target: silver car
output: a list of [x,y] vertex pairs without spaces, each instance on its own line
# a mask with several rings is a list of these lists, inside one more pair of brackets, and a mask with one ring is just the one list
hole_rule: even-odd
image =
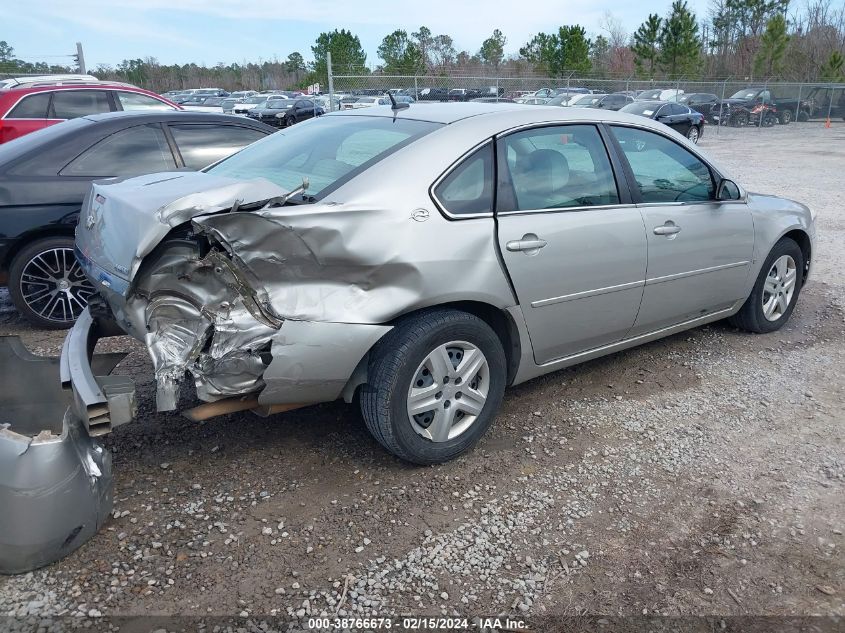
[[72,330],[63,350],[62,377],[74,390],[74,412],[95,435],[132,418],[132,390],[103,383],[91,370],[88,358],[98,337],[125,332],[146,344],[155,371],[158,410],[175,410],[181,386],[189,382],[204,403],[187,413],[196,419],[246,409],[263,415],[341,398],[359,403],[368,428],[384,447],[405,460],[422,464],[442,462],[463,453],[482,436],[497,414],[506,386],[723,318],[750,332],[773,332],[788,320],[809,273],[815,233],[813,213],[801,203],[745,191],[691,143],[662,124],[636,116],[596,110],[502,104],[462,103],[399,105],[333,113],[279,132],[198,173],[173,172],[93,185],[77,227],[77,249],[85,271],[101,294]]

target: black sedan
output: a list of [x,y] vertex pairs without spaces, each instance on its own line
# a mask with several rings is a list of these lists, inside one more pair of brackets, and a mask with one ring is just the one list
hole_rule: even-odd
[[604,96],[592,105],[588,106],[594,108],[616,111],[620,110],[628,104],[634,103],[634,98],[630,95],[622,93],[612,93]]
[[695,111],[684,105],[675,102],[653,101],[637,101],[624,107],[619,111],[650,118],[665,124],[684,135],[694,143],[698,142],[703,133],[704,125],[704,116],[699,112]]
[[249,117],[271,125],[282,127],[288,127],[298,122],[324,114],[324,110],[311,99],[270,98],[264,103],[247,112]]
[[184,112],[118,112],[76,118],[0,145],[0,285],[6,285],[15,304],[22,315],[36,325],[53,328],[70,327],[84,308],[93,290],[82,273],[74,257],[74,233],[83,200],[93,180],[110,177],[125,177],[181,169],[198,170],[274,132],[273,128],[248,119],[216,114]]

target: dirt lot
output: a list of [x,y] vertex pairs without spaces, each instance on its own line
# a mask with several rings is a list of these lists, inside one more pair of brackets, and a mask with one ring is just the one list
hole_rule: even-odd
[[[845,124],[813,124],[708,132],[701,145],[751,190],[775,193],[806,202],[819,212],[819,237],[812,281],[804,290],[790,324],[777,334],[753,337],[719,323],[538,379],[510,390],[492,432],[469,454],[443,467],[415,468],[390,457],[369,436],[355,410],[343,404],[324,405],[267,419],[238,414],[196,425],[177,415],[155,414],[150,365],[143,351],[129,340],[115,339],[111,347],[132,351],[117,371],[137,377],[140,419],[107,437],[116,473],[114,517],[92,541],[50,569],[0,580],[0,614],[296,616],[377,613],[381,614],[542,615],[845,614],[845,276]],[[38,353],[57,353],[63,334],[31,330],[5,307],[0,334],[18,334]]]

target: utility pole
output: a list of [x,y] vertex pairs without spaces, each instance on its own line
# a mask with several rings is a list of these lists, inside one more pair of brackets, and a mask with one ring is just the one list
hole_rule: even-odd
[[327,74],[329,94],[329,110],[330,112],[334,111],[334,83],[331,51],[327,51]]
[[75,57],[78,66],[78,70],[79,74],[86,74],[86,67],[84,57],[83,50],[81,42],[76,42],[76,48],[77,52]]

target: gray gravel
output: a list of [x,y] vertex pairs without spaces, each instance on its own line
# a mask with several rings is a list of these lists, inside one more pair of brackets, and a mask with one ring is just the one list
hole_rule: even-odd
[[[845,398],[845,282],[839,271],[845,254],[845,125],[802,124],[763,130],[709,131],[701,145],[750,189],[790,196],[818,209],[820,240],[814,274],[788,327],[770,336],[750,336],[719,323],[548,376],[510,390],[493,429],[474,451],[452,463],[434,468],[415,468],[387,456],[369,436],[352,408],[339,404],[324,405],[263,420],[238,414],[196,425],[175,415],[155,414],[149,363],[140,347],[123,338],[108,344],[132,352],[118,370],[138,377],[141,419],[108,437],[116,470],[115,512],[105,529],[82,549],[47,570],[0,580],[0,615],[170,615],[293,616],[370,614],[539,615],[626,614],[845,614],[845,532],[843,414]],[[19,333],[32,349],[56,353],[62,335],[35,331],[0,309],[3,333]]]

